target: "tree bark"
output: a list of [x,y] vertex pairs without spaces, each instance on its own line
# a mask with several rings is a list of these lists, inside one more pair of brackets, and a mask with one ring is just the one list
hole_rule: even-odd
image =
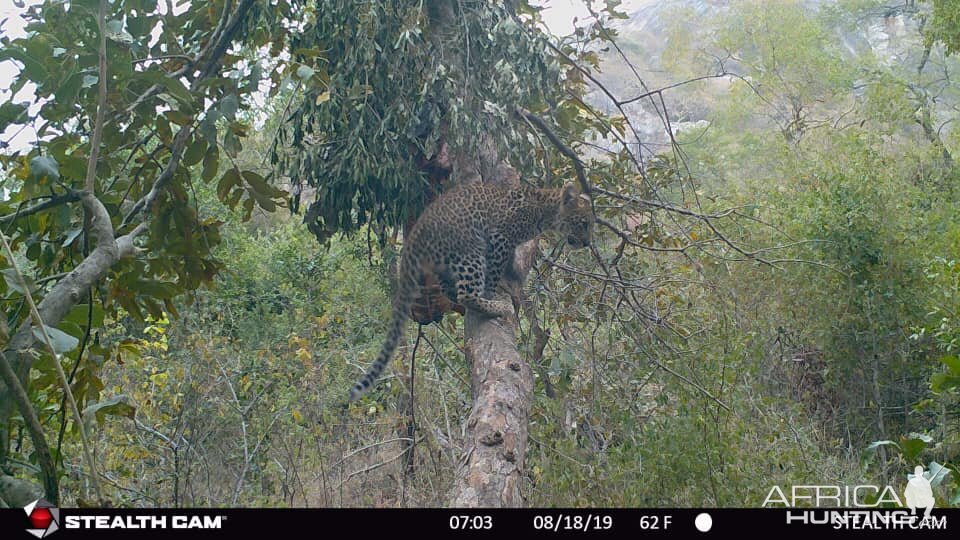
[[20,508],[44,496],[44,492],[31,482],[3,474],[0,474],[0,508]]
[[[533,375],[529,365],[522,359],[518,349],[516,336],[518,325],[516,318],[490,318],[467,309],[465,323],[465,357],[470,366],[473,406],[466,424],[463,455],[449,497],[449,507],[522,507],[524,503],[521,489],[528,438],[529,419],[533,400]],[[474,165],[462,155],[457,164],[476,172],[483,182],[517,182],[518,178],[516,171],[497,157],[493,145],[482,143]],[[536,251],[536,241],[519,246],[514,256],[513,267],[503,278],[502,288],[514,294],[521,290],[522,282],[532,266],[533,256]]]
[[456,473],[454,485],[450,495],[450,507],[522,507],[524,503],[520,487],[524,471],[524,463],[528,440],[528,428],[533,399],[533,377],[531,368],[520,356],[516,341],[517,319],[489,318],[468,309],[465,324],[465,355],[471,369],[471,383],[474,404],[466,425],[464,455]]

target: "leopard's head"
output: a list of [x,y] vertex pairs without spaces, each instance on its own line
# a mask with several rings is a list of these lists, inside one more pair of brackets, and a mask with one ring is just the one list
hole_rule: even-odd
[[560,206],[557,216],[555,229],[564,236],[568,245],[575,249],[587,247],[590,243],[593,225],[595,219],[589,197],[581,193],[577,186],[572,183],[567,183],[562,189]]

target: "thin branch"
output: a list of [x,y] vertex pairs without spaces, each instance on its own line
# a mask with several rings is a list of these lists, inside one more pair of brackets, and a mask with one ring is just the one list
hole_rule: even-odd
[[[713,401],[728,412],[732,412],[732,409],[708,390],[691,379],[687,377],[651,356],[650,361],[659,368],[663,370],[691,386]],[[639,345],[637,336],[628,332],[633,341]]]
[[394,442],[412,443],[411,439],[407,437],[398,437],[379,441],[369,444],[343,455],[343,457],[332,465],[334,467],[338,466],[346,461],[346,460],[359,453],[373,448]]
[[[73,365],[68,378],[68,384],[72,385],[75,379],[76,374],[82,362],[91,334],[92,329],[93,307],[93,294],[92,289],[87,292],[87,313],[86,322],[83,335],[80,344],[76,360]],[[60,408],[57,414],[61,416],[61,421],[57,439],[56,453],[58,461],[62,464],[63,462],[62,445],[66,430],[67,424],[67,399],[64,395],[61,401]]]
[[[369,472],[370,472],[396,460],[407,453],[408,449],[405,449],[397,454],[383,461],[359,470],[351,472],[346,478],[341,481],[341,486],[355,476]],[[422,435],[419,439],[424,439]]]
[[711,214],[703,214],[683,208],[668,204],[617,193],[601,188],[595,187],[594,191],[613,198],[641,205],[648,206],[691,217],[702,219],[713,219],[725,217],[733,210],[725,211],[721,213]]
[[[133,208],[123,219],[121,228],[130,223],[141,213],[149,210],[161,192],[172,178],[178,167],[183,153],[193,131],[192,124],[183,125],[174,138],[170,148],[171,155],[166,166],[157,178],[148,193],[135,203]],[[202,82],[212,74],[214,69],[218,66],[222,57],[249,10],[254,4],[253,0],[243,0],[237,7],[235,11],[226,18],[226,14],[229,7],[229,1],[225,6],[223,18],[221,19],[222,31],[217,38],[209,58],[200,70],[200,74],[191,84],[191,91],[196,90]],[[206,50],[201,53],[200,59],[206,55]]]
[[724,71],[722,71],[715,74],[700,76],[685,80],[652,90],[646,92],[637,96],[616,102],[620,105],[626,105],[642,99],[656,95],[662,96],[663,92],[668,90],[703,80],[718,78],[725,78],[737,75]]
[[553,132],[543,119],[527,110],[520,107],[515,108],[515,114],[536,126],[562,154],[566,156],[573,162],[578,180],[581,186],[583,193],[589,195],[591,192],[591,187],[588,181],[583,163],[575,151],[561,141],[557,135]]
[[[126,235],[115,240],[109,214],[101,202],[91,194],[84,193],[80,196],[86,212],[91,216],[91,236],[96,244],[95,249],[48,292],[37,306],[41,319],[52,325],[58,324],[74,305],[84,297],[91,286],[105,275],[115,262],[121,257],[135,253],[134,238],[146,230],[146,226],[142,224]],[[6,347],[6,351],[15,351],[28,348],[34,340],[29,321],[25,321]],[[15,367],[22,381],[25,381],[30,362],[27,358],[24,362],[16,362]]]
[[171,59],[178,59],[183,60],[187,62],[193,62],[193,58],[187,55],[181,54],[167,54],[169,55],[164,55],[152,57],[148,57],[137,59],[130,61],[134,64],[152,61],[159,61]]
[[170,149],[171,157],[147,194],[135,203],[133,209],[123,218],[120,229],[135,220],[142,212],[149,210],[162,191],[173,177],[180,163],[181,158],[192,133],[192,125],[187,124],[180,128],[171,145]]
[[97,22],[99,37],[98,60],[99,66],[98,101],[93,132],[90,143],[90,150],[84,186],[85,191],[95,195],[96,169],[100,151],[107,96],[107,70],[105,21],[107,4],[107,0],[100,0]]

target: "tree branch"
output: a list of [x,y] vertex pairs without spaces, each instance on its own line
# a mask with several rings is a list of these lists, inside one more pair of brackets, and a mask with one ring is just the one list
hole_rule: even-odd
[[138,217],[141,213],[150,209],[159,195],[173,177],[180,163],[181,158],[192,133],[192,125],[187,124],[180,128],[170,147],[171,156],[161,173],[157,178],[148,193],[135,203],[132,209],[124,218],[121,224],[121,229]]
[[[490,318],[467,308],[464,326],[466,358],[470,366],[473,407],[465,425],[464,457],[457,469],[448,500],[451,507],[522,507],[524,502],[520,488],[528,443],[529,423],[533,402],[533,376],[530,366],[519,354],[516,337],[518,323],[515,318]],[[502,286],[509,291],[518,291],[531,267],[537,244],[535,240],[517,247],[509,272],[502,278]],[[504,161],[498,159],[497,173],[505,177],[516,175],[516,171]],[[495,175],[483,181],[501,182],[506,180]]]
[[84,186],[85,190],[91,193],[95,193],[96,169],[100,150],[107,97],[107,71],[105,19],[106,15],[106,0],[100,0],[97,22],[99,36],[98,59],[99,68],[98,95],[98,102],[93,131],[90,143],[90,150]]
[[0,224],[6,224],[27,216],[64,204],[80,200],[82,192],[73,190],[63,195],[54,196],[45,201],[23,209],[18,209],[16,212],[0,217]]
[[[84,192],[71,193],[27,209],[28,215],[77,199],[81,200],[86,214],[85,224],[89,237],[95,241],[97,247],[51,289],[36,307],[36,315],[48,325],[56,326],[75,304],[80,301],[97,281],[103,278],[120,258],[138,252],[133,240],[147,229],[143,222],[127,235],[115,238],[110,216],[103,204],[94,195],[91,185],[95,186],[96,161],[100,142],[97,132],[102,133],[106,105],[103,98],[106,87],[103,32],[101,23],[100,64],[100,97],[95,124],[101,127],[91,136],[91,151]],[[192,82],[191,91],[196,91],[202,81],[215,71],[232,40],[254,4],[254,0],[243,0],[231,14],[227,17],[229,3],[225,5],[224,14],[227,18],[206,62],[200,69],[201,75]],[[122,223],[124,227],[145,210],[149,210],[178,167],[193,128],[189,124],[179,131],[171,148],[171,157],[148,193],[135,204],[135,210],[125,217]],[[14,354],[33,345],[34,337],[29,319],[23,322],[5,348],[4,354],[11,359],[11,368],[22,385],[26,385],[33,358],[29,355]],[[0,438],[5,437],[7,424],[13,409],[13,400],[8,397],[11,388],[4,384],[0,388]],[[129,113],[160,87],[154,84],[128,108]],[[21,212],[0,218],[0,223],[8,223],[25,214]],[[169,76],[174,77],[183,76],[188,65]],[[0,442],[0,459],[6,456],[6,446]],[[105,3],[101,0],[101,20],[105,15]],[[122,118],[122,113],[112,119]]]
[[[80,197],[85,210],[91,217],[91,236],[96,244],[95,249],[56,285],[37,306],[41,318],[54,327],[78,301],[84,297],[88,289],[98,280],[102,278],[119,258],[119,252],[108,212],[101,202],[91,194],[84,192]],[[27,348],[34,340],[29,328],[29,321],[25,321],[6,349],[15,351]],[[138,234],[144,230],[139,228]]]
[[[135,203],[133,208],[123,219],[121,228],[130,223],[141,213],[149,210],[161,192],[173,177],[193,130],[192,123],[180,128],[170,147],[171,156],[163,170],[156,180],[148,193]],[[200,74],[191,84],[191,90],[195,91],[201,82],[207,78],[219,64],[222,57],[247,13],[253,5],[253,0],[244,0],[234,12],[230,14],[211,52],[210,57],[200,70]],[[206,55],[206,50],[200,54],[200,59]],[[229,2],[225,7],[224,17],[229,6]]]
[[[120,257],[134,252],[133,239],[147,229],[143,223],[130,233],[115,240],[109,214],[101,202],[90,193],[84,192],[80,196],[85,210],[90,217],[90,233],[96,244],[95,249],[48,292],[36,307],[40,319],[50,326],[56,326],[74,305],[78,303],[95,283],[104,276]],[[11,360],[11,366],[21,383],[26,384],[33,358],[28,355],[18,355],[18,351],[29,349],[35,340],[29,318],[23,322],[6,347],[4,352]],[[12,401],[5,398],[10,389],[6,388],[0,388],[0,424],[5,424],[12,410]]]
[[557,135],[552,131],[543,119],[527,110],[517,106],[515,113],[519,116],[525,119],[542,131],[550,141],[562,154],[566,156],[573,162],[578,180],[581,186],[583,193],[589,195],[591,192],[591,187],[586,176],[585,169],[583,163],[575,151],[561,141]]
[[[52,456],[37,415],[23,386],[14,372],[5,353],[0,353],[0,377],[8,388],[24,420],[25,426],[36,451],[44,487],[45,498],[53,504],[58,506],[59,498],[58,476],[55,463]],[[5,419],[0,418],[0,423]]]

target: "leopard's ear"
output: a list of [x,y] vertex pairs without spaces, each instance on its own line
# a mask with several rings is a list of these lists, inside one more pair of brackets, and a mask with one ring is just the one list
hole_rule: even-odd
[[564,185],[562,192],[562,204],[566,206],[571,204],[575,202],[578,196],[578,187],[573,182],[569,182]]

